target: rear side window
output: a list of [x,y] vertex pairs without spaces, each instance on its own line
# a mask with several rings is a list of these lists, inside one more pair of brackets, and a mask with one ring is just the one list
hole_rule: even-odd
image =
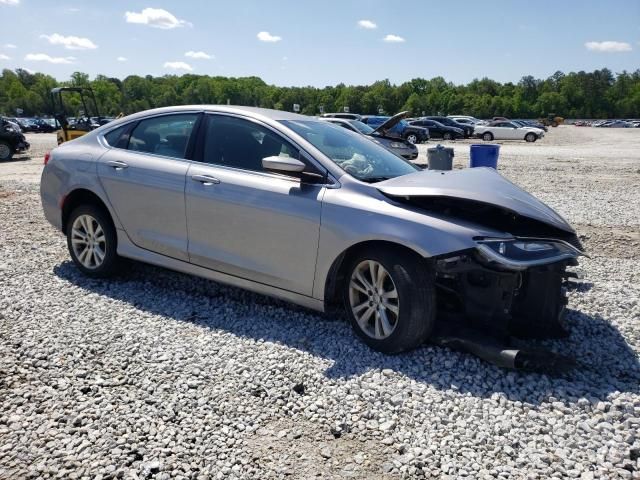
[[162,116],[152,118],[140,121],[131,134],[128,147],[129,150],[177,158],[185,158],[186,151],[190,136],[198,116],[199,115],[198,114],[181,114]]
[[271,156],[282,156],[294,158],[299,158],[298,150],[281,137],[270,130],[253,122],[233,117],[218,115],[209,115],[205,132],[203,151],[203,161],[207,163],[254,171],[264,171],[262,164],[262,159]]
[[129,129],[130,125],[128,124],[119,127],[111,131],[104,135],[105,140],[109,145],[113,147],[122,148],[126,147],[126,135],[124,135]]

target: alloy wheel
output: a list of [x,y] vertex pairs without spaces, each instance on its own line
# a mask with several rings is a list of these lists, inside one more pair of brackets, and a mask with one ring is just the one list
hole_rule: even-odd
[[10,157],[11,155],[11,150],[9,146],[4,143],[0,143],[0,159],[5,159]]
[[106,254],[106,237],[102,227],[98,221],[92,216],[87,214],[83,214],[78,216],[72,224],[71,241],[74,255],[83,266],[88,269],[95,269],[100,267],[104,261]]
[[371,260],[364,260],[357,265],[352,274],[349,286],[349,299],[352,312],[361,330],[370,337],[380,340],[387,338],[392,334],[398,324],[399,306],[398,292],[391,276],[379,262]]

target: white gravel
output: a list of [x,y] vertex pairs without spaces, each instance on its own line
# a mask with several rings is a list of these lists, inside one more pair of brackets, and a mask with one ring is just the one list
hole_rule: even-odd
[[[569,295],[571,337],[546,344],[578,359],[579,368],[561,378],[503,371],[468,355],[430,346],[392,357],[374,353],[357,341],[344,321],[222,285],[144,265],[134,265],[126,276],[112,281],[92,281],[79,274],[68,259],[64,239],[43,220],[38,197],[39,158],[24,157],[10,164],[0,164],[0,479],[9,478],[313,478],[569,478],[640,478],[640,149],[640,131],[559,128],[535,145],[503,144],[501,172],[557,208],[576,226],[593,258],[581,261],[587,282]],[[468,145],[456,141],[457,164],[464,163]]]

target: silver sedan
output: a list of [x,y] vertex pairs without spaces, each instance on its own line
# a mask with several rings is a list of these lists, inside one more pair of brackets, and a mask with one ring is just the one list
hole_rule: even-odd
[[568,268],[582,252],[574,230],[557,213],[492,170],[484,168],[440,172],[424,171],[360,135],[311,117],[257,108],[207,105],[173,107],[146,111],[117,120],[53,150],[44,169],[41,184],[42,205],[47,220],[66,235],[71,258],[79,270],[91,277],[106,277],[117,272],[123,258],[134,259],[278,297],[321,311],[344,306],[356,332],[370,347],[391,354],[424,343],[438,323],[453,318],[497,332],[550,331],[559,328],[565,303],[561,285]]

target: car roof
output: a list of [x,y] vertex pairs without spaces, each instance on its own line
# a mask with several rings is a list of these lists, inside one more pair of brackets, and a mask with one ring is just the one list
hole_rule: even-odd
[[257,107],[229,105],[220,105],[203,104],[199,105],[187,105],[164,107],[149,110],[145,110],[123,118],[131,119],[166,113],[175,113],[183,111],[192,111],[196,110],[205,111],[242,114],[251,116],[260,117],[272,120],[310,120],[313,118],[307,116],[285,111],[269,109]]

